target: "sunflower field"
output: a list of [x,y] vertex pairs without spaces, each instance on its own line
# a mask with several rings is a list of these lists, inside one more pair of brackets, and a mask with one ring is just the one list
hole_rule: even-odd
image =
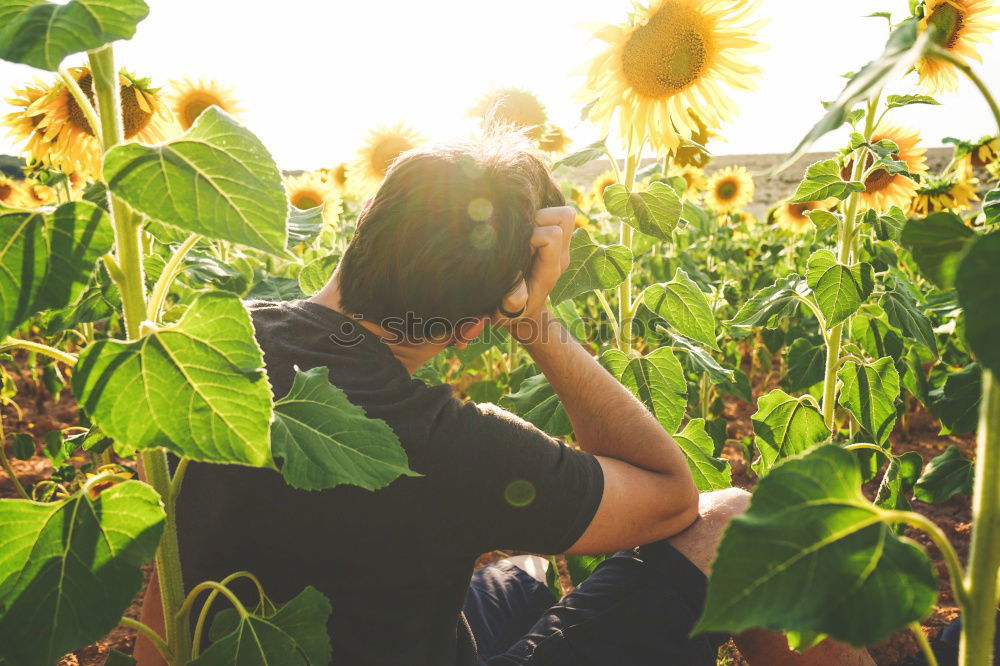
[[[732,522],[718,550],[698,631],[739,632],[756,626],[785,633],[792,648],[804,651],[827,637],[855,646],[894,646],[896,656],[929,651],[927,634],[961,613],[961,665],[992,665],[1000,562],[1000,105],[977,71],[977,45],[1000,27],[1000,8],[991,0],[909,0],[890,14],[888,42],[873,45],[808,133],[769,175],[801,169],[803,175],[764,216],[749,212],[762,175],[736,163],[715,168],[709,147],[738,110],[729,95],[756,85],[761,14],[756,0],[642,0],[618,23],[593,28],[603,50],[585,66],[577,101],[601,139],[578,150],[532,92],[500,87],[469,103],[471,116],[519,128],[547,155],[577,215],[570,265],[551,294],[549,305],[573,335],[675,435],[702,492],[737,486],[754,490],[750,510]],[[348,483],[376,492],[409,470],[395,434],[372,424],[333,384],[301,372],[290,394],[273,401],[244,299],[302,299],[322,289],[352,235],[357,215],[397,157],[425,140],[407,121],[373,128],[355,158],[309,172],[282,172],[261,141],[242,123],[238,92],[219,81],[187,78],[154,83],[115,58],[115,42],[131,39],[149,11],[143,0],[0,0],[0,58],[38,69],[34,81],[4,82],[12,111],[1,119],[22,150],[0,167],[0,665],[124,664],[135,632],[145,634],[171,664],[328,664],[330,602],[309,588],[296,598],[243,606],[228,587],[248,571],[184,592],[173,505],[189,461],[274,468],[295,488],[320,489]],[[466,348],[440,354],[416,373],[427,384],[449,383],[462,399],[500,404],[553,436],[573,442],[572,426],[554,391],[523,349],[501,329],[490,329]],[[943,163],[930,161],[919,131],[896,121],[897,108],[947,104],[961,77],[972,82],[998,123],[997,135],[954,139]],[[167,622],[163,636],[137,620],[135,600],[155,566]],[[558,556],[549,583],[560,596],[586,577],[602,558]],[[309,424],[366,433],[365,454],[382,464],[351,464],[362,454],[348,441],[316,436]],[[833,133],[842,149],[810,164],[800,162],[817,139]],[[203,626],[212,603],[235,607],[229,627]],[[200,654],[191,620],[215,642]],[[741,663],[730,645],[720,653],[720,663]],[[907,94],[883,94],[902,80]]]

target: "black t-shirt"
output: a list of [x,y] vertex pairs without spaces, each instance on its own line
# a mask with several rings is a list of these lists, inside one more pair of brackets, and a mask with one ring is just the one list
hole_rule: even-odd
[[257,575],[270,597],[281,604],[311,584],[330,598],[333,609],[329,625],[335,663],[353,666],[463,666],[475,656],[463,645],[469,642],[461,609],[476,556],[494,549],[516,549],[544,553],[561,553],[579,538],[595,514],[603,493],[603,475],[595,458],[554,439],[500,408],[458,401],[447,385],[431,387],[409,376],[387,346],[349,318],[311,301],[279,303],[252,302],[249,306],[275,397],[287,394],[297,368],[329,367],[330,380],[371,417],[385,420],[398,436],[418,477],[401,477],[387,487],[374,492],[347,485],[323,491],[295,490],[275,471],[228,465],[190,464],[178,502],[179,535],[186,588],[244,569]]

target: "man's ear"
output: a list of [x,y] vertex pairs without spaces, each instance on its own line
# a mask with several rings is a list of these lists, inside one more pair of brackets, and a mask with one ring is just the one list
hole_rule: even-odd
[[488,319],[486,316],[482,316],[473,321],[465,321],[458,326],[454,333],[454,346],[459,349],[463,349],[467,347],[468,343],[478,337],[482,332]]

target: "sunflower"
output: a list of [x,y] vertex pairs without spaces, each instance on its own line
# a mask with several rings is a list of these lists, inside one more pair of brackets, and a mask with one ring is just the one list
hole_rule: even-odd
[[987,168],[996,161],[1000,151],[1000,138],[987,136],[974,143],[962,146],[955,156],[961,158],[961,169],[966,178],[973,178],[974,168]]
[[924,217],[935,212],[948,210],[957,212],[970,209],[972,202],[979,200],[974,187],[975,182],[960,178],[932,178],[927,180],[918,187],[910,208],[910,215]]
[[26,181],[22,187],[20,199],[20,207],[31,209],[58,203],[58,197],[55,190],[51,187],[37,183],[30,183]]
[[1000,181],[1000,160],[996,160],[985,167],[990,176],[992,180]]
[[522,131],[531,138],[537,140],[541,139],[547,119],[547,114],[544,107],[533,93],[519,88],[511,87],[509,88],[495,88],[486,93],[469,111],[470,116],[481,118],[484,124],[498,122]]
[[[22,140],[28,140],[24,150],[32,158],[48,166],[67,172],[80,172],[79,176],[89,179],[99,173],[101,157],[98,141],[83,112],[67,88],[59,79],[50,86],[37,82],[42,87],[30,87],[17,91],[19,97],[7,101],[23,109],[7,116],[4,123],[12,127],[12,134]],[[169,111],[159,95],[159,91],[150,87],[148,80],[136,78],[123,70],[119,75],[124,139],[150,143],[163,140],[171,119]],[[84,94],[95,104],[92,76],[86,67],[69,69]]]
[[754,190],[754,183],[751,173],[745,168],[741,166],[730,166],[717,171],[709,178],[705,201],[707,206],[718,213],[728,213],[738,211],[752,201]]
[[284,177],[284,183],[290,204],[299,210],[306,210],[323,205],[323,220],[329,224],[333,224],[340,212],[340,198],[335,187],[319,174],[312,172],[306,172],[299,175]]
[[364,194],[372,192],[380,185],[389,168],[399,155],[417,146],[422,140],[416,131],[400,122],[390,127],[380,126],[370,132],[365,144],[359,151],[356,161],[348,170],[351,189]]
[[828,210],[834,201],[828,200],[803,203],[794,203],[787,201],[780,201],[773,211],[773,218],[780,227],[797,234],[804,233],[810,229],[812,225],[810,218],[805,214],[809,211],[819,209]]
[[331,169],[325,169],[321,170],[338,190],[338,191],[343,192],[346,187],[348,178],[347,175],[348,167],[346,163],[341,163]]
[[[1000,24],[986,20],[987,16],[1000,13],[1000,9],[993,0],[926,0],[924,7],[925,14],[918,27],[925,31],[929,25],[936,28],[932,40],[940,48],[961,59],[982,60],[976,48],[976,43],[991,43],[986,35],[1000,28]],[[918,74],[921,87],[928,94],[957,91],[958,78],[957,69],[951,64],[932,56],[919,59],[915,67]]]
[[570,147],[571,141],[561,128],[552,125],[548,125],[539,140],[538,145],[540,149],[544,152],[555,155],[563,154]]
[[21,207],[22,199],[22,186],[19,181],[9,178],[0,173],[0,204],[9,208],[16,208]]
[[737,108],[721,89],[725,86],[751,90],[761,69],[747,63],[742,56],[761,50],[760,44],[751,38],[763,23],[744,24],[747,17],[759,5],[759,0],[654,0],[649,7],[638,6],[629,25],[604,25],[593,34],[610,46],[590,62],[584,83],[576,98],[587,103],[596,98],[588,116],[606,128],[614,113],[618,110],[621,135],[636,153],[645,136],[657,150],[676,150],[682,139],[692,139],[698,130],[698,123],[690,109],[698,109],[697,116],[705,127],[716,127],[736,114]]
[[697,199],[708,184],[703,169],[695,166],[687,165],[673,171],[672,176],[678,176],[683,178],[687,185],[684,195],[690,199]]
[[173,80],[169,82],[171,93],[169,97],[169,103],[182,130],[188,130],[202,112],[213,105],[231,115],[236,116],[245,111],[239,105],[232,88],[227,86],[216,80],[193,79],[186,76],[183,80]]
[[679,167],[690,166],[704,168],[712,158],[704,149],[710,140],[718,136],[715,132],[704,123],[695,110],[689,108],[688,112],[695,124],[694,130],[689,140],[683,140],[678,148],[671,152],[671,160],[672,164]]
[[[917,184],[907,176],[900,174],[891,174],[883,169],[878,169],[865,180],[866,190],[860,193],[860,199],[863,207],[883,212],[895,205],[905,210],[916,192]],[[925,158],[926,149],[919,145],[921,138],[916,130],[887,124],[877,127],[870,142],[875,143],[887,138],[898,146],[899,151],[892,155],[893,159],[905,162],[910,173],[920,176],[928,171]],[[852,178],[854,163],[850,158],[841,171],[841,177],[848,181]],[[866,168],[872,164],[874,158],[869,154],[866,161]]]
[[605,190],[610,186],[618,182],[614,174],[610,171],[605,171],[596,177],[592,183],[590,197],[595,201],[603,201],[603,195]]

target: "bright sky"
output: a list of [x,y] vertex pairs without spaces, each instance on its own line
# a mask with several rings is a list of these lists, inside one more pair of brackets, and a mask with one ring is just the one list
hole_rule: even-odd
[[[538,94],[552,117],[581,146],[600,138],[595,127],[579,121],[579,105],[570,99],[582,79],[572,73],[602,46],[580,27],[585,23],[622,21],[631,3],[626,0],[422,0],[345,1],[293,0],[265,3],[230,0],[148,0],[152,9],[133,40],[118,45],[118,63],[161,84],[170,78],[190,75],[217,78],[235,87],[246,113],[243,120],[268,146],[283,169],[316,168],[351,159],[372,125],[405,120],[428,137],[464,136],[472,129],[465,110],[491,85],[524,87]],[[834,98],[843,85],[842,73],[856,69],[880,52],[886,38],[886,22],[861,16],[879,10],[905,11],[906,0],[764,0],[757,15],[771,21],[758,35],[771,49],[750,58],[765,69],[758,91],[736,95],[742,114],[721,133],[729,141],[713,145],[715,154],[783,152],[791,149],[822,112],[818,100]],[[940,107],[917,106],[901,110],[893,117],[921,128],[927,145],[938,145],[945,135],[972,139],[995,130],[984,103],[964,80],[959,93],[942,97]],[[978,69],[983,79],[1000,87],[1000,44],[980,47],[985,64]],[[14,85],[30,80],[32,69],[0,61],[0,98]],[[0,137],[0,154],[17,151],[11,141]],[[841,138],[828,137],[818,148],[832,149]],[[913,76],[895,92],[913,91]]]

